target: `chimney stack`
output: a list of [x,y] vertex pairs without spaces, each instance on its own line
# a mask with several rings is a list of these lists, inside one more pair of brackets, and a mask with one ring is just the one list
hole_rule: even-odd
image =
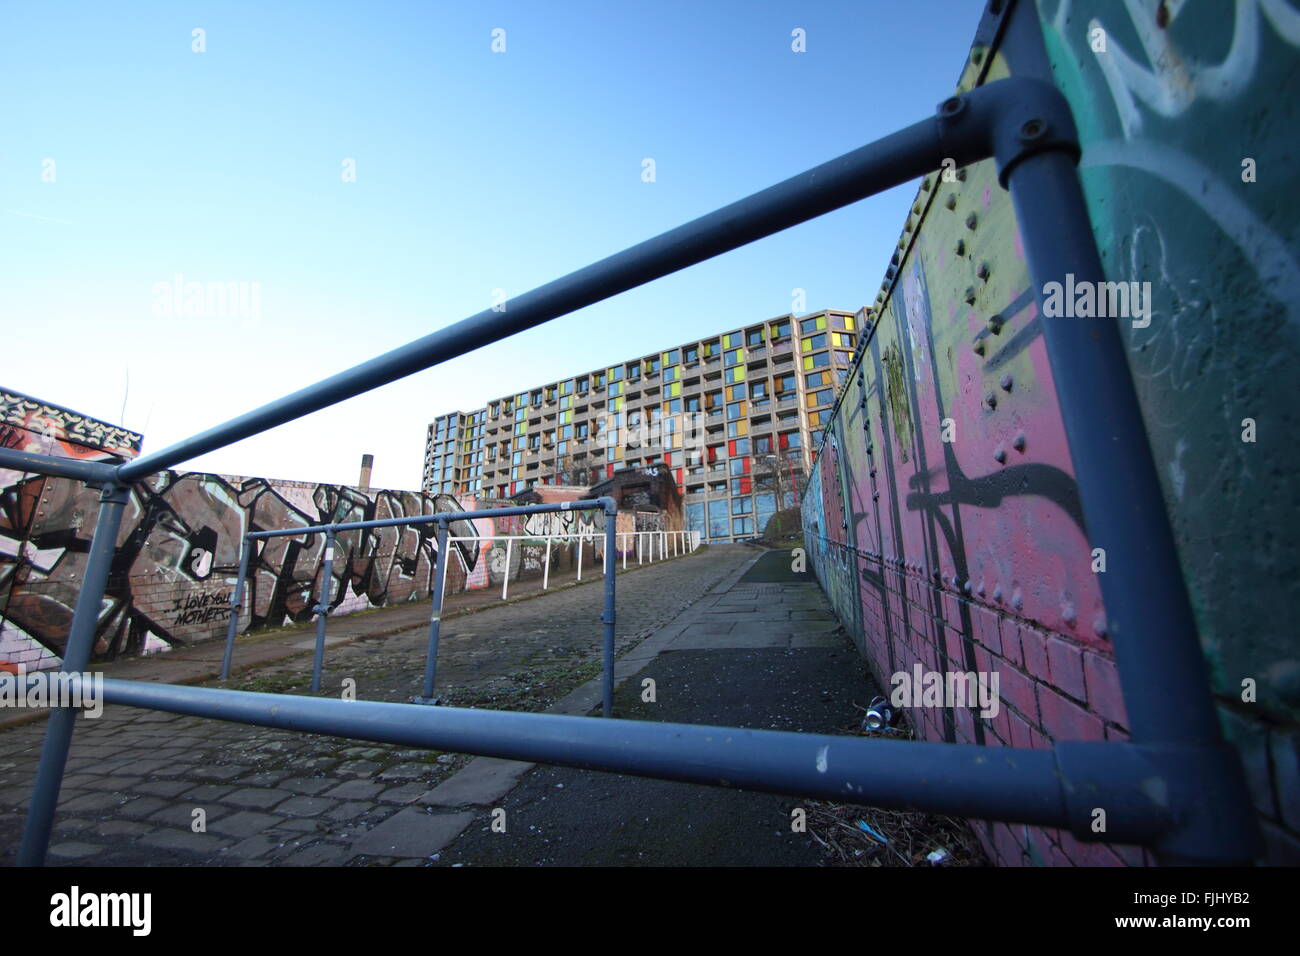
[[373,465],[373,455],[369,454],[363,454],[361,461],[361,465],[359,482],[359,486],[362,491],[368,491],[370,487],[372,469]]

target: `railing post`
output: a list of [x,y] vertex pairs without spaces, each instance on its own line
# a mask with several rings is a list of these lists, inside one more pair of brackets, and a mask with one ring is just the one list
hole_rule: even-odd
[[505,566],[503,577],[503,582],[502,601],[506,600],[508,593],[508,586],[513,544],[513,537],[507,537],[507,546]]
[[226,643],[220,675],[220,680],[224,681],[228,679],[232,663],[234,646],[240,617],[244,603],[247,573],[250,562],[253,542],[245,536],[242,545],[236,584],[230,599],[230,618],[228,625]]
[[580,534],[578,538],[577,563],[577,581],[580,582],[582,578],[582,562],[583,538]]
[[633,533],[635,538],[637,553],[637,561],[639,567],[642,564],[643,536],[642,532],[638,531]]
[[317,613],[316,642],[313,664],[313,673],[311,687],[312,692],[319,692],[321,688],[326,631],[326,622],[332,589],[332,575],[335,539],[333,530],[325,532],[325,547],[323,560],[319,602],[314,609]]
[[603,652],[603,665],[602,712],[605,719],[612,716],[614,673],[616,603],[615,599],[616,577],[614,546],[617,518],[617,506],[611,501],[607,501],[605,513],[604,594],[604,607],[602,617],[604,625]]
[[445,578],[448,559],[448,526],[446,521],[438,522],[436,539],[438,552],[435,570],[435,588],[433,596],[428,635],[426,663],[422,698],[416,699],[417,703],[430,704],[435,703],[434,693],[441,619],[445,595]]
[[627,565],[627,554],[629,549],[626,544],[626,535],[624,535],[624,545],[621,551],[622,570],[626,571]]
[[548,535],[546,539],[546,546],[543,581],[543,590],[546,591],[548,587],[549,575],[549,568],[551,553],[552,536]]
[[[89,557],[77,599],[60,671],[69,674],[84,674],[90,661],[104,594],[116,549],[116,540],[130,491],[128,486],[108,482],[102,489],[96,525],[90,544]],[[18,866],[40,866],[44,864],[78,710],[68,707],[60,707],[51,710],[17,860]]]

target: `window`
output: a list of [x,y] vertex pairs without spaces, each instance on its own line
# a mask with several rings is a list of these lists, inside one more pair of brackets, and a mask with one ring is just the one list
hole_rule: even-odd
[[817,406],[833,404],[834,400],[834,392],[830,389],[825,389],[811,394],[809,402],[811,406]]
[[754,451],[756,455],[769,454],[773,451],[772,438],[769,434],[762,436],[757,436],[753,439],[754,443]]
[[697,346],[689,346],[684,351],[684,360],[685,364],[690,365],[698,363],[699,357],[699,350]]
[[803,360],[803,366],[805,370],[810,370],[829,366],[829,353],[825,352],[821,352],[816,354],[805,356]]
[[778,436],[779,440],[779,446],[781,450],[792,449],[797,449],[801,447],[801,434],[799,431],[784,432]]
[[726,406],[728,420],[735,420],[741,418],[743,414],[743,403],[737,402]]
[[617,366],[609,370],[609,378],[611,382],[617,382],[622,380],[624,376],[624,366]]
[[728,366],[732,366],[740,364],[743,360],[743,349],[735,349],[725,353],[725,360],[724,364]]
[[666,353],[665,365],[672,365],[674,366],[680,364],[680,359],[681,353],[679,349],[674,349]]
[[745,338],[746,345],[750,347],[760,347],[764,344],[763,335],[763,330],[760,328],[747,331]]

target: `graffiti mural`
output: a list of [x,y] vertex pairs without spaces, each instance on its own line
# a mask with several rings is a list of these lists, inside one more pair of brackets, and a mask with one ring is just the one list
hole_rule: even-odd
[[[248,532],[464,510],[454,498],[388,491],[363,492],[355,488],[194,473],[163,472],[133,486],[110,575],[95,653],[100,659],[161,649],[224,634],[243,536]],[[4,626],[57,655],[67,634],[88,551],[98,495],[75,481],[9,473],[0,476],[0,531],[11,544],[6,559]],[[330,607],[340,613],[427,596],[436,559],[435,531],[431,525],[344,531],[337,538]],[[278,537],[259,542],[249,570],[249,629],[309,619],[318,589],[324,537],[316,535]],[[480,556],[472,541],[456,544],[462,574],[472,573]],[[452,535],[472,537],[476,532],[470,522],[452,522]]]
[[[916,708],[909,716],[926,739],[996,746],[1044,747],[1059,739],[1103,739],[1126,734],[1126,718],[1097,577],[1022,244],[1009,200],[987,161],[922,181],[883,289],[862,323],[869,330],[820,446],[802,503],[805,540],[816,576],[878,678],[909,670],[997,672],[1001,679],[999,715],[987,719],[965,708]],[[1300,83],[1300,17],[1281,0],[1241,0],[1221,5],[1045,0],[1037,5],[1057,83],[1070,100],[1084,141],[1081,176],[1109,279],[1152,284],[1149,321],[1121,322],[1207,653],[1226,700],[1250,674],[1273,684],[1270,702],[1253,722],[1225,706],[1223,724],[1242,746],[1261,808],[1286,786],[1266,756],[1270,748],[1296,766],[1295,737],[1267,727],[1295,721],[1297,660],[1288,600],[1242,603],[1268,565],[1288,595],[1300,585],[1296,537],[1277,530],[1294,526],[1293,494],[1282,492],[1278,476],[1300,472],[1295,444],[1281,439],[1266,450],[1241,440],[1243,419],[1255,417],[1290,435],[1296,407],[1286,394],[1300,374],[1300,334],[1295,315],[1300,266],[1288,240],[1300,212],[1288,122],[1270,92]],[[990,855],[1001,862],[1141,863],[1132,847],[1084,847],[1061,833],[983,824],[975,828]],[[957,88],[962,91],[1009,74],[992,34],[977,38]],[[1276,843],[1297,847],[1297,820],[1270,819]],[[1267,165],[1279,177],[1262,190],[1245,173]],[[1105,34],[1105,51],[1094,48],[1098,27]]]

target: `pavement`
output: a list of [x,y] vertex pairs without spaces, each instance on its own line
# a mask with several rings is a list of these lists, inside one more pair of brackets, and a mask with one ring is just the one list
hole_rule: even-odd
[[[789,824],[797,799],[481,757],[407,749],[111,706],[100,719],[79,721],[49,855],[52,865],[817,865],[817,844]],[[820,732],[850,733],[876,690],[810,574],[794,574],[788,552],[718,546],[619,575],[615,717]],[[599,577],[540,596],[484,607],[444,624],[437,693],[452,705],[576,714],[599,713]],[[403,700],[419,690],[428,602],[331,621],[331,632],[347,639],[327,652],[324,693],[333,696],[350,679],[362,699]],[[43,733],[43,722],[0,729],[0,863],[12,863]],[[237,688],[305,693],[311,661],[300,634],[287,633],[241,647]],[[165,681],[202,682],[211,667],[208,655],[187,659],[158,658],[129,665],[166,664]],[[265,664],[246,651],[265,643]]]

